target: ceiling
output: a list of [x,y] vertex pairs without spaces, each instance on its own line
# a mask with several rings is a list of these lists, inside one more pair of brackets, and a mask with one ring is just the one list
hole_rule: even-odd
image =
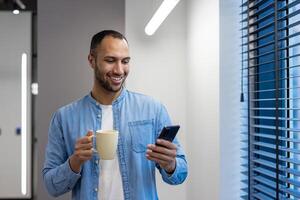
[[[0,10],[12,10],[14,9],[14,5],[15,1],[18,1],[16,0],[0,0]],[[37,0],[18,0],[20,1],[26,6],[25,10],[27,10],[36,11],[37,5]]]

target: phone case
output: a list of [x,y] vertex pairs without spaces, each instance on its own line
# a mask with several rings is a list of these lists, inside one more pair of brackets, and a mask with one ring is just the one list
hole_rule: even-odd
[[162,139],[167,140],[171,142],[173,141],[180,127],[179,125],[173,125],[171,126],[165,126],[162,130],[158,138],[158,139]]

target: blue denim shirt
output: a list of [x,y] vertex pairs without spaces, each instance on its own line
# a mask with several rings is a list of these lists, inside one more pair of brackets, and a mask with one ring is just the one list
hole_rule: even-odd
[[[122,179],[124,199],[129,200],[153,200],[158,199],[156,187],[155,174],[155,166],[159,170],[163,180],[167,183],[174,185],[182,183],[187,178],[187,164],[184,153],[176,137],[174,142],[177,146],[176,168],[173,174],[169,175],[154,162],[147,160],[145,155],[148,144],[154,144],[163,126],[170,125],[171,121],[164,106],[150,97],[123,89],[120,95],[112,104],[113,110],[113,119],[114,129],[119,130],[118,149],[119,166]],[[88,130],[96,131],[101,128],[101,107],[93,97],[89,94],[83,98],[61,108],[54,114],[50,123],[48,141],[44,166],[42,171],[44,182],[49,193],[53,196],[58,196],[72,190],[72,199],[81,199],[96,200],[98,197],[99,166],[99,155],[95,153],[91,160],[87,161],[82,165],[80,173],[74,173],[70,168],[68,159],[73,153],[76,140],[81,137],[85,136]]]

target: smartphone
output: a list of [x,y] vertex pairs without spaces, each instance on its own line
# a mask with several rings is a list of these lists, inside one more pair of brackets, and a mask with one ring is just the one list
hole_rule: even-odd
[[173,125],[171,126],[165,126],[162,130],[160,134],[157,139],[162,139],[167,140],[171,142],[173,141],[180,127],[179,125]]

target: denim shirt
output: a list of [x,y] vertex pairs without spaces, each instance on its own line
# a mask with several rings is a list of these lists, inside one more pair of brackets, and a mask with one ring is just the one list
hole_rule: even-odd
[[[122,180],[124,200],[153,200],[158,199],[156,187],[155,174],[155,166],[160,171],[163,181],[169,184],[174,185],[182,183],[187,178],[187,164],[183,150],[180,145],[177,138],[172,142],[177,146],[176,168],[173,174],[168,174],[156,163],[147,159],[145,155],[146,154],[147,144],[154,144],[163,126],[170,125],[171,121],[164,106],[150,97],[141,94],[130,92],[124,88],[119,97],[112,103],[113,111],[113,119],[114,129],[119,130],[118,147],[117,151],[119,160],[119,166]],[[58,196],[72,190],[72,199],[84,199],[95,200],[98,198],[99,178],[100,171],[99,166],[99,155],[95,152],[91,159],[87,161],[82,165],[79,173],[73,172],[69,165],[69,158],[73,153],[76,140],[86,135],[87,131],[91,130],[95,131],[101,129],[101,107],[93,97],[89,94],[83,98],[61,108],[53,115],[50,125],[44,167],[42,171],[44,183],[49,193],[53,196]]]

